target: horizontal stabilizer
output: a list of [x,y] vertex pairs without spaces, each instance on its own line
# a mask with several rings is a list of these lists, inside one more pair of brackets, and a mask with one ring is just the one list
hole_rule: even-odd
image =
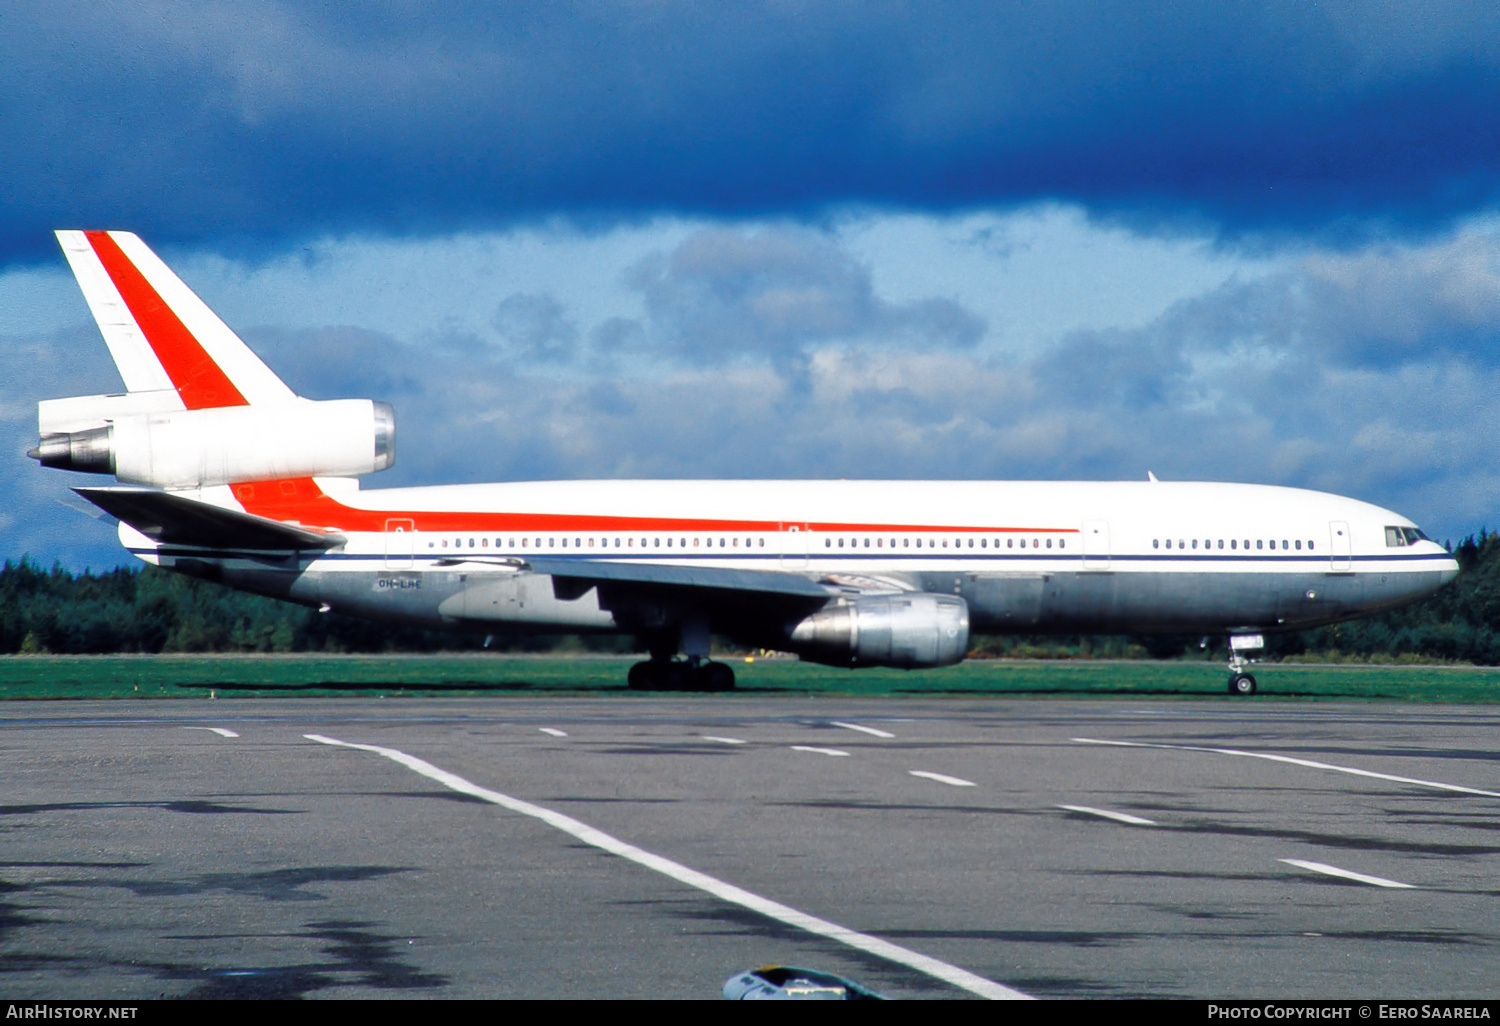
[[535,572],[559,578],[593,581],[611,581],[790,595],[827,599],[831,592],[804,576],[788,572],[710,567],[698,567],[545,557],[529,557],[525,563]]
[[216,506],[162,490],[137,487],[79,487],[75,492],[158,543],[197,546],[220,549],[271,550],[325,550],[343,544],[347,539],[339,533],[318,531]]

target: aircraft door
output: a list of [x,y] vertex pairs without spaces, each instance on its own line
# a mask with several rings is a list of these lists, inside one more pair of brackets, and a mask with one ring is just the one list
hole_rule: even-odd
[[781,566],[785,569],[806,569],[808,565],[810,534],[807,524],[797,524],[783,523],[779,525],[781,529]]
[[414,521],[410,519],[387,519],[385,525],[385,567],[392,569],[404,569],[413,567],[415,539]]
[[1089,520],[1084,522],[1082,530],[1083,538],[1083,569],[1088,570],[1108,570],[1110,566],[1110,539],[1108,522],[1103,520]]
[[1338,572],[1348,572],[1352,570],[1352,546],[1348,524],[1344,522],[1330,522],[1331,561],[1330,570]]

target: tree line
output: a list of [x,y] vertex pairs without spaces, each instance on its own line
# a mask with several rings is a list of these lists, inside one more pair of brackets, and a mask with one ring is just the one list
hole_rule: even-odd
[[[487,645],[483,636],[398,626],[329,613],[240,592],[145,565],[76,574],[56,565],[47,569],[25,557],[0,567],[0,654],[390,652],[474,651]],[[1267,657],[1292,658],[1441,661],[1500,666],[1500,534],[1481,531],[1452,549],[1462,569],[1457,581],[1420,602],[1377,616],[1302,632],[1268,635]],[[974,656],[1036,656],[1057,658],[1099,656],[1168,658],[1204,652],[1205,643],[1221,649],[1224,640],[1192,637],[976,636],[970,650]],[[488,646],[503,651],[629,651],[631,639],[501,636],[491,639]]]

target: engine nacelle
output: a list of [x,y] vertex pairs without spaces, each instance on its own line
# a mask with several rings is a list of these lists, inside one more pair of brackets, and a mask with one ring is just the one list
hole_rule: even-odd
[[46,466],[97,473],[114,473],[121,482],[173,489],[203,487],[237,482],[309,476],[352,477],[385,469],[394,464],[394,410],[388,403],[365,400],[332,400],[122,414],[99,426],[44,434],[40,446],[29,454]]
[[866,596],[821,610],[790,627],[788,647],[808,661],[841,666],[884,666],[900,668],[929,668],[959,663],[966,654],[970,627],[968,605],[961,597],[921,593],[882,596]]

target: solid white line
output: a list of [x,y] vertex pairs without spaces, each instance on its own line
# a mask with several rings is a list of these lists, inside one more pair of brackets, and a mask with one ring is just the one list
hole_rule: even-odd
[[1417,889],[1415,885],[1358,873],[1321,863],[1294,859],[1279,859],[1284,863],[1314,872],[1347,879],[1379,887],[1403,889]]
[[839,757],[847,757],[851,754],[845,751],[834,749],[800,745],[789,746],[794,750]]
[[1154,826],[1158,824],[1154,821],[1124,813],[1090,807],[1071,805],[1060,805],[1059,808],[1069,811],[1092,815],[1132,825],[1143,825]]
[[1500,792],[1496,792],[1440,782],[1381,773],[1350,767],[1272,754],[1220,748],[1079,738],[1071,738],[1075,742],[1079,743],[1127,747],[1165,749],[1202,752],[1254,758],[1349,774],[1460,793],[1500,798]]
[[230,738],[236,738],[240,736],[235,732],[226,728],[214,727],[207,727],[191,726],[184,729],[195,729],[211,731],[223,737]]
[[731,745],[741,745],[749,743],[744,740],[734,738],[703,735],[703,739],[720,743]]
[[544,822],[595,847],[631,861],[728,902],[744,907],[773,919],[919,971],[980,996],[995,999],[1029,999],[1028,995],[934,958],[791,908],[627,843],[571,817],[483,787],[399,750],[372,745],[347,742],[315,734],[306,734],[307,739],[324,744],[376,753],[461,793],[467,794]]
[[857,724],[835,721],[830,721],[833,726],[860,732],[876,737],[888,739],[896,737],[893,733],[878,729]]
[[568,737],[567,733],[558,729],[547,727],[539,728],[540,732],[556,737]]
[[970,787],[977,786],[974,782],[963,779],[929,771],[909,770],[910,775],[960,787]]

